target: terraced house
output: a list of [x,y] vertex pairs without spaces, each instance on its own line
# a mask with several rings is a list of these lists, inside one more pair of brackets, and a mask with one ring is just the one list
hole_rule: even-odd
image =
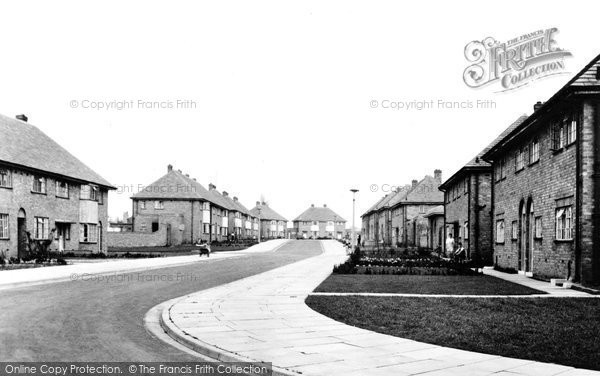
[[[211,242],[227,240],[230,234],[234,236],[243,234],[243,227],[249,227],[247,221],[242,221],[243,206],[236,199],[230,199],[227,193],[222,194],[218,192],[215,185],[209,183],[209,190],[194,179],[169,165],[166,174],[139,192],[132,196],[133,212],[132,220],[133,224],[133,232],[114,237],[136,239],[139,246],[146,245],[169,245],[190,244],[200,240]],[[159,233],[165,231],[163,240],[163,234],[158,234],[158,239],[151,239],[137,234]]]
[[[460,242],[466,250],[467,258],[488,265],[493,264],[491,223],[492,219],[492,165],[481,157],[524,121],[528,116],[521,116],[489,145],[442,184],[439,189],[444,192],[444,220],[445,224],[444,239],[449,233],[454,237],[456,246]],[[445,249],[445,242],[440,243],[448,256],[453,250]]]
[[28,236],[33,239],[54,239],[49,249],[57,251],[105,252],[107,248],[105,238],[108,225],[107,207],[108,203],[108,191],[115,188],[107,181],[63,148],[38,128],[28,123],[26,116],[21,115],[14,119],[0,115],[0,134],[2,134],[2,144],[0,148],[0,250],[10,257],[21,258],[26,256]]
[[313,204],[297,217],[293,222],[293,227],[292,232],[295,237],[308,238],[322,238],[341,239],[344,235],[346,220],[327,206],[326,204],[321,207],[317,207]]
[[269,239],[286,238],[287,220],[282,216],[271,208],[267,203],[263,202],[257,201],[255,207],[250,210],[251,215],[257,219],[255,226],[256,230],[260,231],[260,239]]
[[423,247],[432,247],[430,240],[428,219],[424,217],[428,210],[443,204],[443,194],[437,189],[441,183],[441,170],[434,170],[434,176],[425,176],[421,181],[415,180],[409,185],[399,187],[396,191],[386,195],[361,216],[363,225],[364,246],[370,247],[375,246]]
[[600,279],[600,152],[600,55],[590,63],[547,101],[536,105],[533,113],[482,156],[493,165],[494,181],[492,188],[493,210],[492,232],[494,239],[494,262],[499,266],[515,269],[524,274],[548,278],[568,278],[585,283],[597,283]]

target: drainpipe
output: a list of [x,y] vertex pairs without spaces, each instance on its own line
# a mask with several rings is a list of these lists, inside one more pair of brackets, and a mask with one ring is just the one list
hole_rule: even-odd
[[[471,200],[473,197],[471,194],[471,184],[472,174],[469,174],[467,178],[467,203],[468,207],[467,216],[467,222],[468,226],[466,230],[467,231],[469,236],[467,240],[467,249],[469,250],[469,254],[472,258],[473,251],[471,248],[471,239],[473,235],[470,230],[470,229],[472,222],[471,215],[472,205]],[[465,229],[463,229],[463,236],[465,232]],[[475,209],[476,211],[477,207],[475,204]]]
[[469,227],[473,228],[474,248],[476,254],[480,259],[483,263],[483,255],[481,254],[480,243],[480,230],[479,226],[480,222],[480,213],[482,209],[480,202],[480,194],[479,190],[480,178],[480,173],[475,174],[474,195],[475,210],[474,215],[475,217],[473,226],[471,225],[471,221],[469,221]]
[[194,244],[194,223],[194,201],[191,201],[191,244]]

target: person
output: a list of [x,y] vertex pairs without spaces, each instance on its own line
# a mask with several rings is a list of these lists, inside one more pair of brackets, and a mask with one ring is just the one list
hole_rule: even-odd
[[446,241],[446,254],[449,258],[450,257],[454,254],[454,245],[455,245],[452,233],[449,233],[447,238]]
[[459,261],[464,261],[466,258],[466,251],[461,242],[459,242],[458,245],[456,252],[455,250],[454,258]]

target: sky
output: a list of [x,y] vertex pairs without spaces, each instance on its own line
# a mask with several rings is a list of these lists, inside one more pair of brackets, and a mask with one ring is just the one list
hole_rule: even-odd
[[[356,220],[392,186],[407,184],[441,168],[444,181],[486,146],[519,115],[531,113],[534,102],[546,100],[600,52],[596,27],[600,3],[592,1],[541,1],[467,2],[429,1],[342,1],[125,1],[32,1],[4,2],[0,7],[4,22],[0,23],[0,113],[7,115],[26,114],[34,124],[119,189],[109,194],[109,215],[114,218],[131,209],[130,196],[165,174],[169,163],[207,186],[211,183],[237,197],[250,209],[262,196],[272,208],[291,221],[312,204],[328,206],[352,223],[352,188],[357,189]],[[548,77],[516,90],[498,92],[499,86],[473,89],[463,82],[463,72],[469,64],[464,54],[467,43],[491,37],[504,42],[534,31],[557,27],[556,43],[573,54],[564,60],[566,74]],[[382,108],[391,102],[414,103],[434,100],[435,105],[421,110]],[[493,104],[485,108],[463,108],[455,103],[477,102]]]

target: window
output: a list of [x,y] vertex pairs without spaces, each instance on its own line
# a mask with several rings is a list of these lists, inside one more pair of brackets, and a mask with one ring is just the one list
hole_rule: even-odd
[[515,161],[515,171],[519,171],[523,169],[524,167],[524,154],[523,149],[519,149],[516,154]]
[[464,226],[464,238],[465,240],[469,239],[469,222],[467,221],[465,221]]
[[0,214],[0,239],[8,239],[9,237],[9,218],[8,214]]
[[425,205],[420,205],[419,208],[419,213],[425,213]]
[[154,209],[160,210],[164,209],[164,202],[162,201],[154,201]]
[[48,218],[40,217],[35,217],[35,239],[48,239],[49,231],[49,220]]
[[60,181],[56,181],[56,197],[67,198],[69,198],[69,187],[67,183],[65,182]]
[[34,175],[33,178],[33,182],[32,191],[36,193],[46,194],[46,179],[43,177]]
[[222,215],[224,217],[228,217],[228,212],[227,210],[223,210]]
[[202,209],[205,210],[210,210],[210,203],[208,202],[203,202],[202,205]]
[[572,206],[556,208],[556,240],[572,240],[573,231],[572,210]]
[[506,176],[506,167],[505,169],[506,160],[507,159],[503,158],[499,160],[496,169],[496,181],[499,181],[505,178]]
[[532,164],[539,161],[540,155],[539,142],[538,140],[534,140],[531,144],[530,149],[530,162],[528,163]]
[[504,220],[500,220],[496,221],[496,243],[504,243],[504,233],[505,229],[504,224]]
[[542,217],[540,216],[534,218],[534,237],[538,239],[542,238]]
[[145,210],[146,208],[146,202],[144,201],[139,201],[140,208],[141,210]]
[[99,202],[97,203],[102,205],[103,203],[103,194],[102,190],[98,189],[97,200]]
[[566,145],[570,145],[572,143],[576,141],[577,123],[573,115],[570,117],[562,121],[567,124],[562,125],[565,129],[566,143]]
[[209,234],[210,232],[210,224],[206,223],[204,223],[203,226],[203,233],[205,234]]
[[468,191],[468,179],[467,177],[464,181],[464,193],[467,193]]
[[84,200],[88,200],[97,201],[98,199],[98,188],[97,186],[89,185],[81,185],[81,189],[80,198]]
[[517,240],[518,238],[518,221],[513,221],[511,224],[511,239],[513,240]]
[[12,187],[12,180],[11,171],[3,169],[0,169],[0,187],[5,187],[9,188]]
[[228,234],[228,228],[226,227],[221,227],[221,232],[222,236],[227,236]]
[[95,224],[90,224],[82,223],[80,226],[80,242],[87,243],[96,243],[97,241],[97,225]]

